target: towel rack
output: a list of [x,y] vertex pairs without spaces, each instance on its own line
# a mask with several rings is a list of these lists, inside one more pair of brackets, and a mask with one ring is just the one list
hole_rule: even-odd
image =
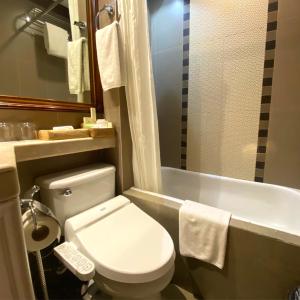
[[117,19],[119,22],[120,16],[118,13],[118,1],[116,0],[116,8],[117,14],[115,11],[114,7],[110,4],[104,4],[104,5],[97,13],[95,18],[96,24],[96,28],[97,30],[100,29],[100,23],[99,19],[100,15],[102,12],[106,12],[110,18],[112,18],[116,15],[117,15]]
[[25,24],[18,29],[19,31],[23,31],[30,26],[35,23],[40,21],[43,17],[47,15],[57,6],[64,1],[62,0],[57,0],[51,4],[47,9],[43,10],[36,8],[32,9],[28,14],[24,16],[25,20]]

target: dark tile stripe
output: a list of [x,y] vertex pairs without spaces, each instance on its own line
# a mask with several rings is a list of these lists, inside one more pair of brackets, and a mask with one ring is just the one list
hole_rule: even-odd
[[272,2],[274,3],[269,3],[268,8],[268,12],[271,12],[279,10],[278,9],[278,2]]
[[183,36],[189,36],[189,28],[185,28],[187,29],[184,29],[183,34]]
[[274,66],[274,59],[269,59],[271,60],[265,60],[264,64],[264,68],[273,68]]
[[184,16],[184,21],[190,20],[190,13],[185,13]]
[[186,163],[187,141],[187,136],[186,138],[187,130],[187,122],[188,118],[187,114],[188,100],[188,88],[189,72],[188,68],[189,64],[189,43],[190,29],[189,31],[190,23],[190,0],[184,0],[184,11],[183,18],[185,27],[182,34],[184,39],[183,50],[184,58],[182,62],[183,69],[182,78],[183,83],[182,94],[182,110],[181,123],[182,127],[181,132],[181,169],[186,169]]
[[272,78],[264,78],[263,81],[263,86],[272,86]]
[[267,24],[267,31],[269,32],[277,29],[277,21],[273,21],[275,22],[271,22]]
[[260,129],[259,131],[259,135],[257,136],[262,137],[268,137],[268,130],[266,129]]
[[183,59],[183,66],[188,66],[189,64],[189,59]]
[[187,73],[183,73],[182,76],[182,80],[185,81],[189,79],[189,74]]
[[263,178],[261,177],[255,177],[255,182],[259,182],[263,183]]
[[185,44],[183,46],[183,51],[189,51],[189,43]]
[[257,149],[257,153],[261,153],[259,154],[263,153],[266,153],[266,146],[258,146]]
[[261,99],[261,104],[266,104],[271,103],[271,95],[264,95],[266,96],[262,96]]
[[269,113],[261,113],[260,116],[260,120],[269,120]]
[[275,49],[276,45],[276,41],[274,40],[270,41],[267,41],[266,44],[266,48],[264,49],[269,50]]
[[256,168],[259,169],[264,169],[265,165],[265,162],[257,161],[256,164]]

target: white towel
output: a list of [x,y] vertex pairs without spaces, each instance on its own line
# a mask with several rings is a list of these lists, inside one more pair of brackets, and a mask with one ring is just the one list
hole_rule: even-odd
[[231,216],[231,213],[192,201],[186,200],[179,210],[179,243],[181,255],[196,258],[212,264],[222,269],[224,265],[225,255],[226,251],[227,235],[228,228]]
[[97,54],[100,76],[103,90],[106,91],[110,89],[120,87],[125,85],[123,71],[124,73],[123,57],[121,49],[119,33],[119,25],[117,21],[114,21],[113,23],[101,29],[96,32],[96,38]]
[[90,89],[89,78],[89,70],[88,51],[88,47],[85,38],[80,38],[72,42],[68,42],[68,70],[69,90],[71,94],[79,94]]
[[46,22],[44,26],[44,42],[46,50],[49,55],[55,56],[61,58],[67,58],[67,50],[68,36],[68,32],[65,30],[61,28],[50,23]]

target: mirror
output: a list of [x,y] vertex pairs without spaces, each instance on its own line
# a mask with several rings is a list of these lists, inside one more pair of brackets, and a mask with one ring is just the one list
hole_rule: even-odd
[[46,101],[49,107],[55,106],[55,103],[70,105],[74,108],[78,104],[80,110],[87,105],[92,105],[94,83],[90,76],[93,72],[93,65],[89,58],[91,50],[90,32],[88,16],[89,1],[81,0],[12,0],[0,2],[0,24],[2,28],[0,39],[0,67],[2,71],[0,75],[0,100],[31,102],[38,106],[40,101]]
[[299,83],[300,65],[300,7],[298,1],[283,1],[253,0],[249,1],[165,0],[148,0],[151,44],[158,114],[162,165],[247,180],[277,184],[300,189],[300,140],[298,134],[300,130],[300,87]]

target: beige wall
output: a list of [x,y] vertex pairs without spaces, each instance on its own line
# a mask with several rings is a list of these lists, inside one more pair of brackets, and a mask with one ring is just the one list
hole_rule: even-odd
[[248,180],[254,180],[260,105],[264,62],[268,0],[223,1],[191,0],[190,4],[191,8],[190,27],[189,96],[187,142],[187,169],[206,173],[210,173]]
[[300,130],[300,36],[300,2],[293,0],[283,0],[279,2],[277,36],[273,81],[272,98],[270,114],[269,133],[266,157],[265,174],[265,182],[279,184],[300,189],[300,140],[299,136]]

